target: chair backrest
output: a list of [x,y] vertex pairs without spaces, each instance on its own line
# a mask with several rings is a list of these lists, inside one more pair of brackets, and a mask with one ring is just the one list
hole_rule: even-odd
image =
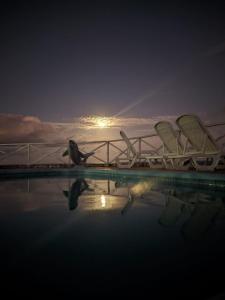
[[123,139],[125,142],[127,146],[128,150],[128,156],[130,151],[134,156],[138,153],[137,152],[135,148],[132,144],[127,136],[124,131],[120,131],[120,134]]
[[179,127],[182,133],[187,139],[195,151],[202,152],[206,154],[212,154],[220,152],[220,150],[213,137],[209,132],[202,122],[198,116],[194,115],[181,115],[176,121],[177,126]]
[[170,122],[166,121],[161,121],[157,123],[156,123],[154,127],[158,135],[162,141],[166,149],[169,153],[180,154],[182,153],[183,148],[178,138],[178,133],[175,131]]
[[81,158],[77,143],[75,141],[71,140],[69,140],[69,154],[71,159],[75,164],[79,165],[81,162]]

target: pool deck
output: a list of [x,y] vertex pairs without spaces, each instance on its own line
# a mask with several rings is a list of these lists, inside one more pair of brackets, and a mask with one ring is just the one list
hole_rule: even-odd
[[156,178],[160,180],[166,180],[184,182],[191,184],[203,184],[209,186],[219,186],[225,188],[225,171],[219,170],[215,172],[205,172],[187,171],[173,170],[151,169],[148,167],[137,167],[129,169],[119,169],[115,167],[91,166],[77,166],[73,167],[69,166],[43,166],[20,166],[0,167],[0,180],[3,180],[20,178],[57,177],[75,177],[79,176],[88,177],[106,177],[110,178],[121,177],[135,177]]

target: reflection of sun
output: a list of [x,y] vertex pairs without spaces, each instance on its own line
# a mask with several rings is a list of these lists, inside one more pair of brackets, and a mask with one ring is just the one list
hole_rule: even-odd
[[106,206],[106,200],[104,195],[101,195],[101,206],[104,207]]

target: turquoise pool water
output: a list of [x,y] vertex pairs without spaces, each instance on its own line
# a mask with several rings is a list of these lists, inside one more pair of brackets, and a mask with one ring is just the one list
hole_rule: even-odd
[[133,295],[156,299],[164,296],[175,299],[208,299],[224,293],[225,241],[225,189],[222,185],[198,184],[186,183],[163,179],[159,177],[135,176],[96,174],[81,176],[51,178],[28,178],[1,180],[0,193],[1,269],[3,276],[2,286],[6,289],[9,295],[16,290],[24,295],[41,294],[78,296],[110,296]]

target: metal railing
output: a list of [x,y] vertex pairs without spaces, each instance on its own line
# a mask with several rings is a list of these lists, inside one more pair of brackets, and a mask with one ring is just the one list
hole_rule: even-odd
[[[71,162],[68,156],[63,158],[62,154],[67,147],[67,143],[12,143],[10,144],[0,144],[0,165],[26,165],[57,164],[70,164]],[[128,149],[127,149],[126,145],[122,139],[116,139],[112,140],[106,140],[83,142],[79,143],[79,147],[84,152],[92,151],[96,153],[93,156],[89,158],[88,162],[92,164],[109,166],[114,164],[117,158],[127,154]],[[129,138],[129,139],[139,153],[144,150],[154,150],[158,151],[162,146],[160,139],[156,134],[149,134],[151,135],[138,136]],[[225,125],[225,122],[221,123],[217,123],[205,125],[209,128],[217,128]],[[221,140],[225,137],[225,133],[216,139]]]

